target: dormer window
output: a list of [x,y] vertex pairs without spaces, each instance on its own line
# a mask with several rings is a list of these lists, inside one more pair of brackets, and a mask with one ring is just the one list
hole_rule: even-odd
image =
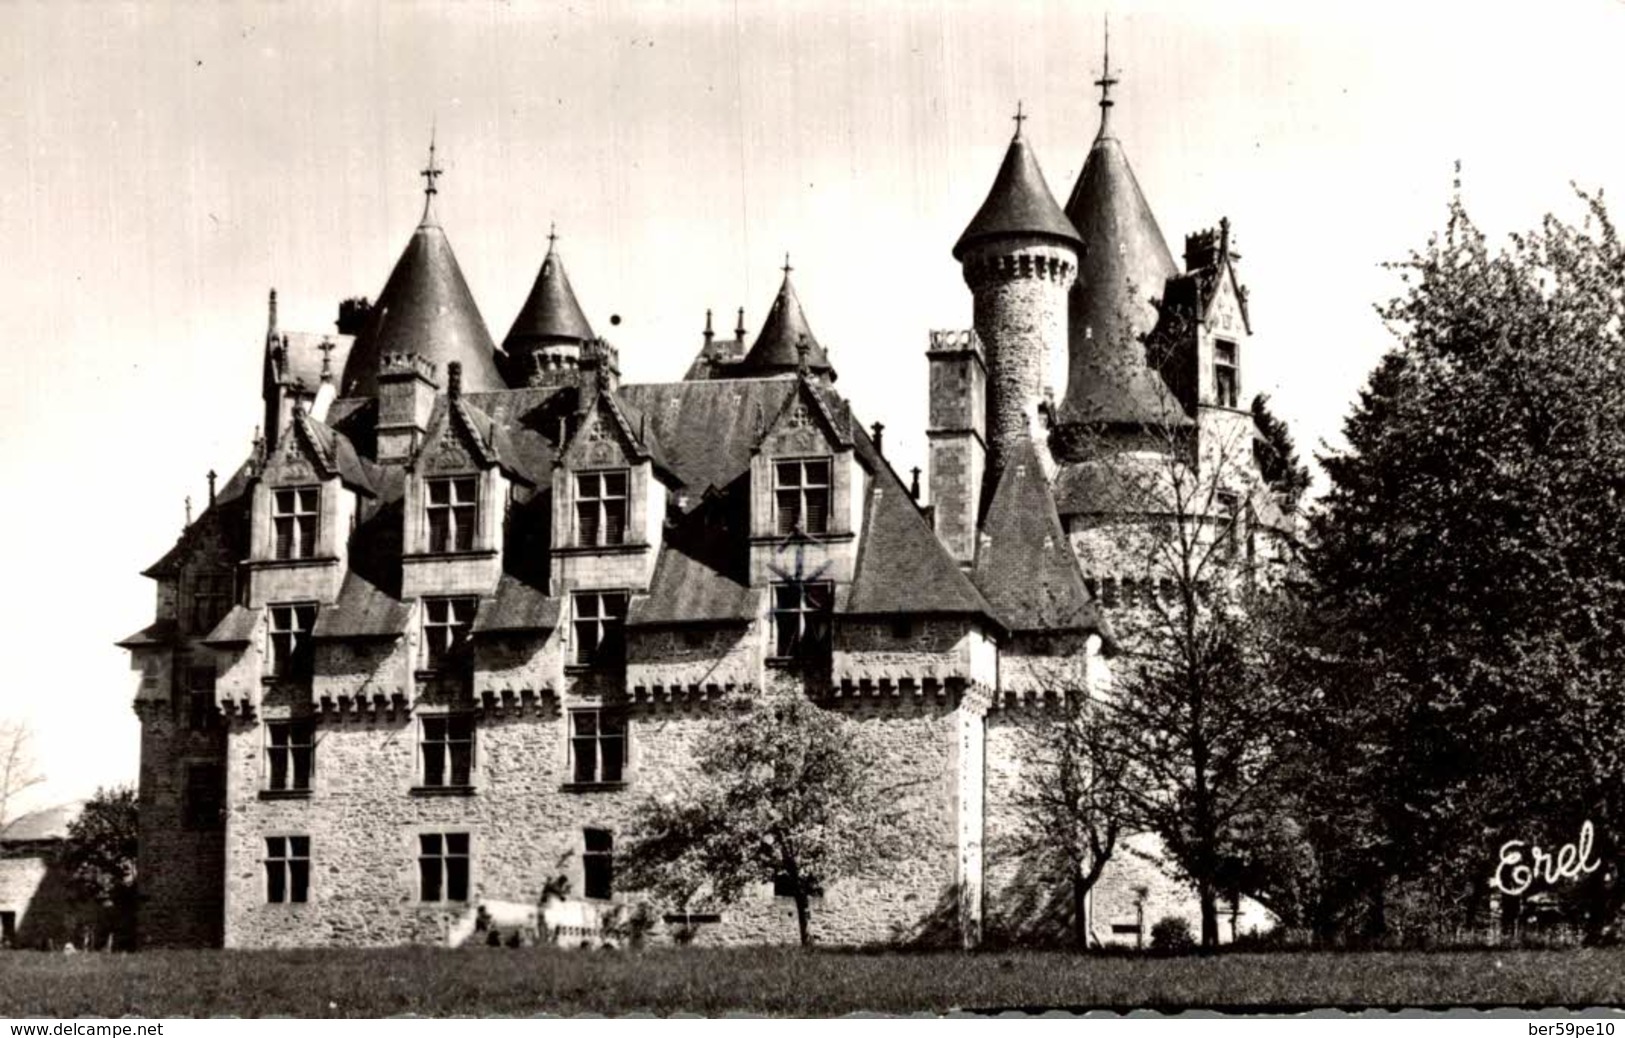
[[576,500],[577,544],[581,546],[611,546],[625,543],[628,509],[628,473],[624,470],[580,473],[576,477]]
[[782,461],[775,462],[775,528],[782,537],[798,530],[811,535],[828,533],[831,491],[831,466],[829,458]]
[[316,486],[276,489],[273,494],[273,526],[275,537],[274,559],[283,560],[312,558],[315,553],[318,527],[320,488]]
[[824,582],[778,584],[774,587],[773,611],[776,657],[787,660],[815,660],[828,657],[830,650],[830,618],[833,602],[833,586]]
[[427,496],[426,513],[429,542],[428,549],[431,553],[442,553],[473,550],[477,517],[477,478],[471,476],[427,480]]
[[462,657],[478,601],[472,598],[438,598],[424,600],[424,670],[440,670]]
[[1225,340],[1217,340],[1214,345],[1214,356],[1213,371],[1215,391],[1215,401],[1218,406],[1234,408],[1239,406],[1240,387],[1236,343]]
[[269,662],[271,675],[283,678],[301,678],[310,676],[313,668],[313,644],[311,636],[317,608],[314,603],[270,606],[270,645]]

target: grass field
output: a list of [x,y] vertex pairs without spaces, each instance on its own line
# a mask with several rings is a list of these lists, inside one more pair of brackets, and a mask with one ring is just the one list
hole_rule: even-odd
[[1256,1008],[1473,1005],[1592,1005],[1625,1003],[1625,951],[1608,950],[1332,954],[1328,953],[1239,954],[1212,958],[1085,957],[1059,952],[903,954],[773,949],[653,949],[629,953],[404,948],[283,952],[150,952],[135,954],[0,953],[0,1017],[352,1016],[679,1013],[826,1016],[862,1011],[901,1013],[1041,1007]]

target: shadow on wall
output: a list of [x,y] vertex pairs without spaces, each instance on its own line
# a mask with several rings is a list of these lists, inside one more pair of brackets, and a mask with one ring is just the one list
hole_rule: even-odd
[[99,906],[83,897],[73,885],[66,869],[53,854],[7,857],[0,860],[0,912],[13,913],[11,946],[20,949],[56,950],[71,941],[78,947],[99,942],[108,932]]

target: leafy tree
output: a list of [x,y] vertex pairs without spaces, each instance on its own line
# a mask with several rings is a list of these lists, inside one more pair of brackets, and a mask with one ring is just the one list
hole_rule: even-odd
[[1347,695],[1331,714],[1334,729],[1370,748],[1371,771],[1361,793],[1378,835],[1370,849],[1374,927],[1385,928],[1383,903],[1393,883],[1424,889],[1435,917],[1463,922],[1485,906],[1496,847],[1507,838],[1571,843],[1583,819],[1593,820],[1603,869],[1591,876],[1588,921],[1594,938],[1614,922],[1621,905],[1620,854],[1625,835],[1625,640],[1625,537],[1621,536],[1621,493],[1625,488],[1625,254],[1601,198],[1580,194],[1586,217],[1576,226],[1553,217],[1495,250],[1472,223],[1457,192],[1444,231],[1400,265],[1404,292],[1379,310],[1400,342],[1376,370],[1345,426],[1347,447],[1322,458],[1331,487],[1314,521],[1310,562]]
[[38,770],[32,748],[32,732],[22,721],[6,720],[0,722],[0,827],[8,821],[10,805],[15,797],[27,789],[44,781],[44,777]]
[[801,697],[786,696],[742,701],[704,735],[696,753],[698,780],[681,793],[641,804],[618,867],[618,881],[629,890],[646,890],[685,909],[705,894],[724,904],[734,902],[753,885],[772,883],[794,899],[801,944],[812,943],[811,902],[825,886],[902,855],[906,845],[904,817],[892,808],[892,797],[875,782],[851,723]]
[[1250,406],[1261,440],[1255,444],[1254,455],[1264,482],[1276,493],[1284,511],[1295,514],[1311,480],[1309,471],[1299,458],[1289,427],[1269,409],[1269,394],[1260,392],[1254,398]]
[[114,935],[116,941],[126,947],[133,947],[138,837],[138,799],[133,787],[122,786],[99,790],[70,825],[62,853],[62,860],[74,885],[101,906],[103,917],[101,930]]

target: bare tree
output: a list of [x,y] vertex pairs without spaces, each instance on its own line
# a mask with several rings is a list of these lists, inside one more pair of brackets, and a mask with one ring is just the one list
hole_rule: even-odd
[[21,720],[0,720],[0,827],[10,819],[9,811],[13,798],[27,789],[44,781],[44,775],[40,773],[33,752],[33,737],[31,729]]

